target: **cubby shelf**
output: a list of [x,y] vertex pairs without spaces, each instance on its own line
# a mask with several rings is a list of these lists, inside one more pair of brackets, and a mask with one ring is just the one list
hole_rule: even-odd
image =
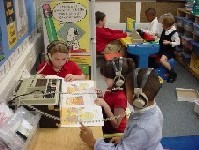
[[[181,39],[181,51],[176,52],[176,58],[180,64],[181,64],[193,75],[199,80],[199,34],[197,34],[195,33],[196,29],[193,27],[193,23],[196,23],[194,24],[199,25],[199,16],[198,16],[191,14],[191,12],[186,10],[185,8],[177,8],[177,14],[176,18],[177,22],[177,28],[179,35]],[[198,48],[192,47],[194,46],[192,41],[198,42]],[[189,56],[190,56],[190,60],[189,59],[189,57],[187,57],[187,58],[186,62],[184,58],[184,57],[181,56],[185,54],[187,56]],[[189,61],[187,64],[187,59]]]

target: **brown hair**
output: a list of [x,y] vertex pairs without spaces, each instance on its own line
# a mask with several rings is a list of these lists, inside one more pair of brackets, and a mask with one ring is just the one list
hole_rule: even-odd
[[160,17],[159,21],[166,27],[171,27],[173,24],[174,26],[175,20],[172,14],[168,13],[169,14],[165,14]]
[[47,47],[47,52],[51,54],[51,55],[57,52],[64,53],[68,54],[69,52],[68,46],[67,45],[64,41],[60,40],[54,40],[56,41],[52,41]]
[[[148,78],[145,85],[142,89],[142,92],[147,96],[149,101],[153,101],[158,93],[161,87],[161,86],[158,75],[155,72],[155,70],[152,70],[148,77]],[[134,90],[134,82],[137,82],[135,81],[133,81],[134,77],[133,76],[133,72],[132,72],[127,76],[126,89],[127,93],[127,97],[128,99],[132,99],[133,98]],[[140,87],[141,83],[143,80],[143,78],[147,71],[147,68],[141,68],[139,71],[137,76],[137,80],[138,87]]]
[[154,8],[148,8],[145,12],[146,15],[155,16],[156,16],[156,12]]
[[96,13],[95,11],[96,24],[100,23],[99,22],[99,21],[103,21],[106,15],[102,12],[98,11]]
[[[100,71],[101,75],[102,75],[107,78],[114,79],[116,77],[116,73],[114,69],[114,67],[112,61],[113,60],[108,60],[110,61],[105,62],[103,66],[100,69]],[[127,75],[131,72],[132,72],[135,67],[134,61],[132,59],[128,58],[126,58],[122,57],[122,71],[121,74],[125,79]],[[114,61],[117,68],[118,68],[119,64],[119,59],[121,59],[121,58],[114,58],[113,61]],[[112,88],[116,88],[114,87],[116,86],[112,87]]]

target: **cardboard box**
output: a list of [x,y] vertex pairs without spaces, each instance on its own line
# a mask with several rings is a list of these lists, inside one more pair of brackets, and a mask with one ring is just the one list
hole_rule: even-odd
[[195,73],[199,74],[199,54],[193,52],[191,56],[190,67]]
[[197,90],[195,89],[188,89],[180,88],[176,88],[177,98],[178,101],[185,101],[194,102],[195,100],[199,100],[199,94]]
[[136,30],[132,30],[131,33],[132,43],[134,44],[139,43],[143,43],[144,41]]

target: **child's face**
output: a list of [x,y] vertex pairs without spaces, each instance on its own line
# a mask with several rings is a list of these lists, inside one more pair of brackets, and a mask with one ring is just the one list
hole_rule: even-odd
[[66,62],[68,58],[68,54],[64,53],[56,52],[57,53],[53,53],[51,56],[51,61],[53,65],[53,67],[58,68],[56,69],[61,69],[62,67]]
[[169,30],[171,27],[166,26],[163,24],[162,23],[163,30]]
[[155,18],[154,16],[147,14],[146,13],[146,17],[148,22],[152,22]]
[[113,86],[114,80],[113,79],[107,78],[105,76],[105,81],[107,85],[108,88],[111,88]]
[[106,20],[106,16],[105,16],[103,21],[100,21],[103,27],[104,25],[105,27]]

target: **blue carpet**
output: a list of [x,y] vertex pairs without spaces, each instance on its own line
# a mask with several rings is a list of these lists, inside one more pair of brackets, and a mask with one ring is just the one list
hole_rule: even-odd
[[195,135],[191,135],[193,136],[187,136],[171,137],[163,137],[161,141],[162,144],[164,149],[177,150],[199,150],[199,136]]

